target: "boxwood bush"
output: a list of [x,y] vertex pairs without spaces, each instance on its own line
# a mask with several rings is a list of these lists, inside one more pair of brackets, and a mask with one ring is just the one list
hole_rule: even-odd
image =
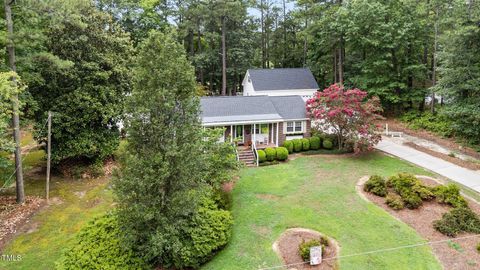
[[302,140],[301,138],[302,144],[302,149],[303,151],[307,151],[310,150],[310,143],[309,139],[305,138],[303,138]]
[[364,191],[372,193],[378,196],[385,197],[387,194],[387,188],[385,179],[383,177],[376,175],[372,175],[365,184],[364,187]]
[[288,150],[289,154],[292,154],[294,151],[294,146],[292,141],[290,140],[288,140],[283,143],[283,147],[284,147]]
[[275,160],[276,156],[276,150],[273,148],[269,147],[265,149],[266,157],[267,160],[270,161],[271,161]]
[[301,152],[303,148],[303,145],[301,140],[299,139],[296,139],[292,140],[292,142],[294,146],[294,152]]
[[258,153],[258,157],[259,163],[262,163],[266,161],[267,159],[266,154],[264,150],[259,150],[257,151]]
[[310,144],[310,149],[312,150],[316,150],[320,149],[321,141],[321,139],[320,138],[316,136],[313,136],[309,138]]
[[434,194],[435,194],[438,201],[438,202],[448,204],[454,207],[467,207],[468,205],[467,201],[461,196],[459,187],[454,184],[450,184],[446,186],[441,185],[434,188]]
[[400,210],[404,208],[404,203],[401,197],[398,195],[394,193],[389,193],[386,197],[385,202],[388,206],[395,210]]
[[333,149],[333,144],[331,140],[329,139],[324,139],[322,143],[323,148],[325,149],[329,149],[329,150]]
[[288,148],[282,147],[277,147],[276,150],[276,159],[280,161],[284,161],[288,159],[288,155],[289,153],[287,149]]
[[120,241],[121,232],[117,221],[115,215],[110,213],[104,216],[96,218],[87,224],[76,236],[72,244],[65,252],[56,264],[56,269],[90,269],[95,270],[112,269],[149,269],[148,265],[141,260],[139,256],[135,256],[133,252],[124,248]]

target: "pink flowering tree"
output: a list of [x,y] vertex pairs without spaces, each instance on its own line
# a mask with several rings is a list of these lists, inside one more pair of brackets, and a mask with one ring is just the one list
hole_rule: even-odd
[[355,153],[371,150],[381,140],[381,136],[379,132],[379,126],[375,123],[377,119],[382,119],[382,115],[377,114],[383,111],[378,97],[367,98],[367,93],[359,89],[350,89],[346,90],[341,86],[334,84],[320,92],[317,92],[311,99],[307,100],[306,105],[308,114],[312,120],[312,127],[326,133],[335,134],[338,140],[338,146],[340,150],[346,149],[348,144],[353,144]]

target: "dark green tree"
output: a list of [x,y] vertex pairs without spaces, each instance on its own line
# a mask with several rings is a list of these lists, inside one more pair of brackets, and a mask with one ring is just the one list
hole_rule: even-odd
[[[228,145],[212,143],[217,138],[210,133],[204,134],[199,121],[199,102],[195,92],[196,85],[193,68],[187,59],[183,46],[178,43],[176,35],[170,32],[166,34],[152,31],[147,39],[139,45],[134,71],[134,89],[129,100],[127,126],[129,144],[124,165],[119,176],[114,180],[114,189],[118,199],[118,216],[126,234],[125,243],[138,252],[145,260],[152,264],[178,268],[189,267],[197,267],[208,259],[213,253],[226,244],[230,234],[231,216],[228,211],[220,209],[212,198],[214,189],[218,189],[220,183],[227,179],[226,170],[235,166],[236,161],[232,151],[226,152]],[[231,160],[228,165],[224,160]]]
[[[99,11],[90,3],[76,7],[78,12],[62,19],[58,17],[55,24],[50,25],[46,33],[46,40],[45,47],[48,52],[35,55],[29,78],[35,78],[28,81],[29,90],[38,105],[38,111],[35,117],[39,128],[45,121],[48,110],[53,112],[52,153],[52,161],[57,164],[62,161],[70,159],[84,159],[88,161],[99,161],[112,154],[119,144],[119,134],[117,126],[123,114],[125,96],[130,91],[131,81],[130,68],[133,51],[131,42],[128,35],[113,21],[110,15]],[[40,133],[36,135],[41,139],[46,137],[44,133]]]

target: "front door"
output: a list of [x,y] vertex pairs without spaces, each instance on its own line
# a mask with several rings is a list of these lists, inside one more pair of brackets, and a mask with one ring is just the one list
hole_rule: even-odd
[[236,125],[234,131],[234,138],[238,143],[243,144],[245,142],[244,139],[244,126],[242,125]]

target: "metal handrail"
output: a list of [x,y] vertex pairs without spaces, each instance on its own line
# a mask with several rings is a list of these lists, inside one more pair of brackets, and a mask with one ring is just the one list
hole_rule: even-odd
[[256,146],[256,142],[254,140],[252,143],[252,149],[254,152],[256,163],[257,168],[259,166],[259,162],[258,153]]

